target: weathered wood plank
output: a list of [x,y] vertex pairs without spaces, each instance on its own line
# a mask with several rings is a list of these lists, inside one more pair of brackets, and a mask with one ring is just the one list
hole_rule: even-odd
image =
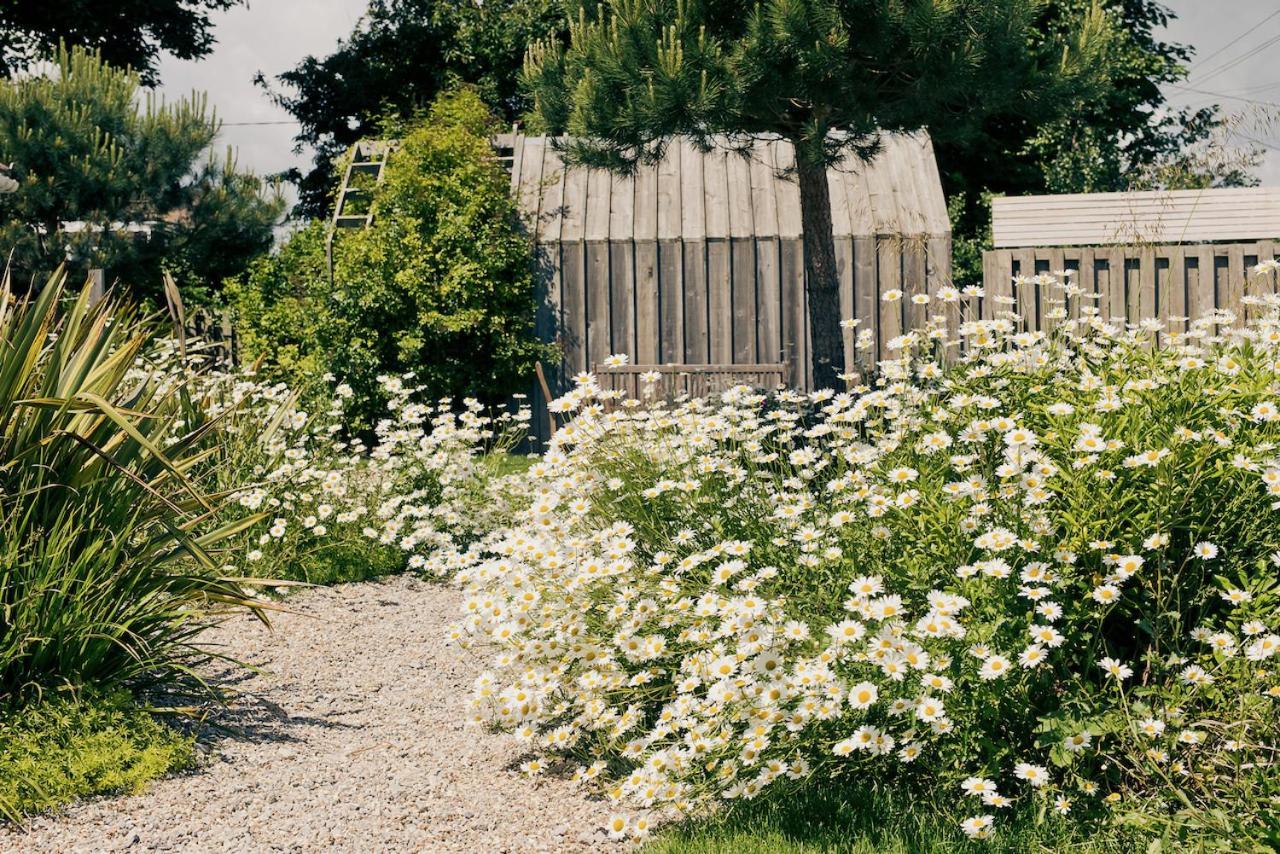
[[906,329],[923,328],[927,323],[930,306],[926,303],[918,303],[913,300],[916,295],[928,295],[926,248],[923,238],[915,237],[907,237],[902,240],[904,307]]
[[730,240],[731,290],[731,350],[733,363],[748,363],[758,361],[756,341],[757,295],[756,270],[756,242],[750,238],[734,238]]
[[783,360],[783,349],[780,324],[781,296],[779,241],[777,237],[765,237],[754,241],[756,272],[756,346],[757,358],[761,361]]
[[715,147],[702,157],[703,175],[703,192],[705,207],[706,236],[708,240],[715,238],[726,238],[730,236],[728,171],[727,160],[730,155],[722,147]]
[[[854,303],[854,253],[853,238],[836,235],[834,239],[839,298],[840,320],[853,317],[855,312]],[[845,330],[842,336],[845,371],[851,371],[855,363],[854,334]]]
[[680,231],[678,236],[687,242],[698,242],[704,240],[707,233],[703,169],[704,159],[701,153],[688,140],[683,140],[678,144],[680,163]]
[[[798,185],[794,177],[781,178],[775,183],[778,217],[778,233],[783,238],[797,238],[801,236],[801,221],[800,202]],[[791,176],[795,164],[794,150],[790,144],[776,142],[772,144],[774,154],[775,174]]]
[[608,310],[610,321],[610,353],[626,353],[632,360],[638,360],[638,343],[635,333],[635,323],[636,311],[635,298],[637,286],[635,272],[635,242],[628,240],[611,240],[608,244]]
[[[1171,247],[1168,256],[1168,263],[1164,279],[1159,282],[1161,309],[1161,318],[1168,333],[1181,332],[1184,328],[1183,322],[1176,319],[1186,317],[1186,261],[1181,247]],[[1166,336],[1162,341],[1168,341]]]
[[885,300],[884,296],[892,291],[901,291],[902,283],[902,255],[899,241],[891,237],[877,239],[877,258],[879,293],[879,322],[880,344],[877,360],[896,358],[898,354],[888,350],[888,343],[903,333],[903,299]]
[[800,238],[782,238],[779,245],[780,256],[781,306],[780,324],[782,332],[782,346],[785,353],[785,359],[791,367],[791,379],[797,386],[807,388],[811,386],[808,376],[809,366],[809,355],[806,342],[808,320],[805,311],[803,250]]
[[[1215,266],[1212,246],[1202,245],[1194,248],[1197,264],[1198,275],[1194,295],[1194,299],[1189,295],[1193,310],[1192,317],[1197,319],[1212,314],[1217,304]],[[1188,255],[1193,251],[1188,249]]]
[[1094,297],[1097,293],[1097,263],[1094,251],[1091,247],[1085,247],[1079,250],[1079,264],[1076,282],[1083,292],[1071,301],[1069,315],[1073,321],[1081,317],[1081,308],[1086,306],[1097,307],[1097,302]]
[[1015,311],[1021,319],[1022,328],[1028,330],[1037,328],[1037,312],[1038,298],[1037,285],[1028,280],[1036,274],[1034,249],[1018,249],[1013,252],[1013,258],[1018,270],[1018,276],[1025,281],[1012,287],[1016,301]]
[[610,298],[611,244],[607,241],[586,241],[585,246],[586,261],[585,272],[587,319],[587,332],[586,336],[587,356],[588,363],[601,363],[612,353],[611,306]]
[[781,292],[777,204],[775,168],[776,141],[766,141],[757,145],[750,163],[750,171],[753,222],[756,235],[755,246],[756,260],[756,333],[758,358],[764,361],[784,361],[780,321],[781,313]]
[[870,332],[871,347],[856,353],[858,366],[864,377],[868,377],[874,368],[883,339],[880,334],[878,267],[878,252],[876,238],[868,236],[853,238],[854,273],[853,315],[859,322],[854,331],[856,340],[857,333],[866,330]]
[[684,361],[690,364],[705,364],[711,361],[710,357],[708,323],[707,256],[706,241],[694,241],[684,240],[682,244],[683,256],[684,314]]
[[751,164],[754,151],[745,155],[737,152],[728,152],[725,159],[729,229],[728,233],[731,238],[752,239],[758,233],[755,226],[753,208],[753,174]]
[[611,201],[611,193],[614,176],[605,169],[591,169],[587,171],[586,196],[583,207],[584,213],[583,234],[584,240],[604,242],[609,240],[612,214]]
[[661,336],[659,330],[660,297],[659,292],[658,243],[652,240],[634,243],[635,307],[635,360],[646,363],[654,363],[660,360]]
[[1238,244],[1227,247],[1227,271],[1226,275],[1227,297],[1227,307],[1243,319],[1245,312],[1242,300],[1245,290],[1245,275],[1244,248]]
[[1137,320],[1158,318],[1160,310],[1157,297],[1156,274],[1156,254],[1153,247],[1145,247],[1138,257],[1140,265],[1138,286],[1139,286],[1137,313]]
[[[940,299],[939,292],[944,288],[951,287],[950,264],[951,247],[949,241],[943,238],[933,237],[926,241],[926,268],[927,292],[930,297],[929,315],[942,317],[945,324],[946,342],[954,342],[957,338],[961,315],[962,299],[945,302]],[[958,349],[953,345],[946,352],[947,359],[953,359],[958,353]]]
[[730,240],[721,238],[709,239],[705,242],[706,260],[706,275],[709,351],[709,362],[724,364],[733,362],[732,262]]
[[[1065,296],[1062,288],[1050,286],[1041,288],[1039,312],[1040,328],[1047,331],[1052,330],[1053,324],[1050,318],[1064,309],[1065,305]],[[1057,281],[1064,281],[1063,273],[1067,268],[1065,251],[1060,247],[1049,248],[1045,255],[1047,262],[1047,270]]]
[[635,334],[636,294],[634,230],[636,209],[636,182],[634,177],[611,173],[609,202],[610,206],[609,239],[608,310],[610,321],[610,353],[626,353],[633,360],[638,360]]
[[[1255,276],[1248,270],[1248,280],[1252,286],[1252,293],[1257,297],[1276,293],[1276,272],[1272,272],[1261,276]],[[1275,246],[1272,240],[1264,240],[1257,243],[1256,259],[1255,263],[1275,259]]]
[[677,240],[662,240],[657,243],[658,263],[658,280],[660,315],[659,333],[660,337],[659,357],[662,362],[683,362],[685,357],[684,317],[683,260],[682,243]]
[[564,326],[561,335],[561,340],[566,374],[571,375],[587,370],[587,336],[585,243],[579,241],[565,242],[560,245]]
[[1108,249],[1108,291],[1106,297],[1107,313],[1103,316],[1107,319],[1122,322],[1126,319],[1127,306],[1125,298],[1125,292],[1127,276],[1126,252],[1123,248]]

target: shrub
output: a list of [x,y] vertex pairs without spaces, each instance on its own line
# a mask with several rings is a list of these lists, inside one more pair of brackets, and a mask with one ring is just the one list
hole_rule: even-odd
[[57,274],[33,301],[16,301],[0,286],[0,615],[0,702],[13,702],[47,688],[87,685],[114,686],[149,679],[178,680],[191,662],[198,615],[249,603],[238,583],[219,577],[208,549],[236,530],[210,524],[216,507],[186,473],[202,460],[212,433],[210,425],[188,432],[180,429],[190,416],[183,382],[162,382],[132,366],[150,338],[147,326],[111,302],[89,306],[87,292],[65,309],[60,303],[64,278]]
[[355,390],[349,413],[356,428],[368,430],[383,413],[387,399],[376,378],[409,373],[435,397],[476,397],[489,404],[503,401],[527,379],[544,348],[534,338],[534,274],[531,247],[520,229],[507,177],[494,158],[489,136],[496,130],[492,117],[475,93],[464,89],[440,97],[422,122],[404,129],[399,149],[390,157],[383,182],[371,189],[376,217],[371,228],[338,232],[333,249],[333,284],[325,273],[324,226],[315,225],[296,236],[280,253],[255,265],[247,277],[228,288],[243,332],[244,349],[249,358],[265,357],[264,375],[287,380],[295,389],[311,385],[325,372],[344,378]]
[[[300,408],[298,395],[282,383],[264,382],[250,372],[208,372],[193,382],[193,402],[204,419],[220,421],[222,440],[197,475],[208,490],[229,498],[220,516],[228,527],[247,515],[259,517],[223,544],[219,552],[224,574],[324,584],[363,579],[425,565],[426,555],[443,546],[465,544],[506,516],[510,498],[498,485],[507,452],[525,438],[528,409],[489,416],[478,402],[420,404],[422,389],[406,378],[380,377],[381,393],[389,400],[385,417],[376,422],[373,447],[345,435],[345,409],[354,392],[344,383],[331,388],[327,405],[312,413]],[[159,358],[168,374],[181,374],[179,355],[173,345]]]
[[139,791],[147,782],[166,773],[187,767],[192,759],[192,741],[135,706],[126,692],[91,693],[68,698],[49,697],[19,710],[0,711],[0,816],[15,820],[25,815],[57,807],[74,799],[94,795]]
[[965,322],[957,330],[963,356],[949,365],[939,355],[957,352],[941,325],[901,337],[875,388],[766,397],[744,388],[675,407],[622,407],[587,378],[557,408],[578,413],[528,475],[536,497],[522,520],[462,552],[442,557],[469,591],[458,641],[497,644],[493,669],[476,680],[472,720],[504,727],[538,750],[579,762],[578,779],[602,779],[609,796],[643,807],[691,812],[718,800],[750,799],[811,783],[828,786],[852,779],[929,787],[931,805],[974,839],[1000,832],[1000,814],[1065,815],[1083,825],[1114,822],[1179,841],[1238,845],[1275,837],[1278,797],[1280,603],[1280,456],[1280,302],[1253,300],[1248,324],[1218,314],[1173,333],[1154,321],[1127,328],[1104,321],[1072,285],[1058,285],[1071,307],[1052,310],[1053,333],[1026,331],[1014,315]]

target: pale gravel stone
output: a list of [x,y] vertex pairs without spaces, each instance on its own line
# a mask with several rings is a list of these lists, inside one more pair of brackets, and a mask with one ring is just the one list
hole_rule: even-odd
[[211,629],[205,639],[229,656],[263,668],[262,675],[239,676],[237,687],[243,693],[221,721],[243,733],[240,737],[218,737],[206,744],[197,771],[160,780],[139,796],[96,799],[29,821],[26,832],[0,828],[0,851],[45,852],[155,851],[174,852],[520,852],[600,851],[613,849],[602,830],[613,809],[559,776],[527,779],[514,770],[521,750],[510,738],[463,726],[466,698],[484,659],[447,643],[446,627],[458,619],[461,596],[455,589],[407,577],[307,591],[286,600],[287,613],[273,615],[271,631],[252,619],[238,618]]

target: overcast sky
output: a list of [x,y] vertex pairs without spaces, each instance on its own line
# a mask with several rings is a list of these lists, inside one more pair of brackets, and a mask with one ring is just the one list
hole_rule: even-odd
[[[167,97],[179,97],[195,89],[206,91],[224,126],[220,142],[237,147],[241,164],[263,174],[307,164],[307,155],[292,152],[292,137],[296,131],[287,113],[273,105],[251,80],[259,69],[270,77],[293,66],[306,55],[326,56],[353,28],[366,5],[364,0],[251,0],[248,8],[240,7],[216,16],[217,46],[212,54],[197,63],[165,59],[159,68]],[[1176,104],[1198,105],[1216,102],[1244,118],[1236,142],[1245,142],[1245,136],[1268,146],[1268,158],[1258,173],[1264,184],[1280,186],[1280,123],[1271,119],[1280,113],[1280,0],[1164,0],[1179,17],[1169,26],[1168,39],[1193,45],[1198,51],[1184,89],[1169,89],[1170,100]]]
[[366,0],[249,0],[249,4],[215,15],[217,44],[211,54],[200,61],[181,61],[165,56],[159,67],[165,97],[178,98],[197,90],[208,92],[210,105],[224,123],[219,143],[237,148],[241,165],[265,175],[310,162],[307,154],[294,154],[292,138],[298,130],[288,113],[271,103],[265,93],[253,84],[253,76],[260,70],[270,78],[290,68],[307,55],[322,57],[333,51],[339,39],[350,34],[366,6]]

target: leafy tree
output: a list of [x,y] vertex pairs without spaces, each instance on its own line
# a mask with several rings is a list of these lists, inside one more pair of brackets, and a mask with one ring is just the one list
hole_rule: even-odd
[[424,119],[393,130],[402,142],[389,159],[383,181],[373,189],[374,222],[368,229],[338,231],[334,244],[332,281],[326,272],[324,224],[318,222],[298,234],[276,254],[255,264],[247,275],[229,285],[244,351],[250,358],[265,357],[264,372],[305,388],[329,372],[352,385],[356,428],[368,429],[386,412],[378,375],[411,372],[433,397],[475,396],[488,403],[501,403],[528,381],[535,361],[546,353],[534,334],[534,270],[532,249],[520,226],[507,175],[493,157],[490,141],[496,121],[474,90],[464,89],[440,96]]
[[1109,39],[1109,23],[1095,11],[1080,17],[1071,32],[1056,39],[1054,54],[1026,49],[1041,5],[1033,0],[761,0],[745,10],[737,0],[604,0],[581,6],[566,43],[552,37],[532,46],[524,69],[539,124],[552,133],[570,135],[565,149],[571,160],[622,170],[659,158],[672,136],[686,133],[704,148],[716,144],[717,133],[733,137],[780,136],[795,145],[816,385],[833,389],[844,372],[838,289],[826,168],[851,153],[867,158],[875,152],[880,133],[940,125],[974,129],[986,114],[1015,107],[1033,115],[1040,101],[1055,102],[1096,85],[1094,71]]
[[101,51],[104,61],[119,67],[130,67],[138,71],[145,85],[152,86],[158,82],[155,65],[159,54],[165,52],[182,59],[194,59],[208,55],[214,43],[209,13],[242,4],[245,0],[8,0],[0,6],[0,73],[9,76],[32,65],[36,60],[55,58],[61,44]]
[[186,272],[185,284],[207,290],[219,288],[222,278],[242,271],[250,259],[270,248],[274,223],[284,209],[279,195],[264,196],[262,181],[238,169],[232,156],[203,158],[219,130],[202,97],[165,104],[152,94],[140,99],[138,75],[106,65],[99,54],[76,48],[59,53],[57,67],[51,75],[21,76],[0,85],[0,160],[14,162],[10,175],[20,183],[16,193],[0,196],[0,249],[13,255],[13,267],[21,279],[43,277],[65,260],[74,268],[105,267],[111,275],[139,289],[139,296],[159,294],[161,264]]
[[[963,281],[981,281],[981,252],[990,220],[989,195],[1113,191],[1156,185],[1174,188],[1252,183],[1246,168],[1252,163],[1248,151],[1234,156],[1206,158],[1201,153],[1224,123],[1217,106],[1173,109],[1166,101],[1162,86],[1185,79],[1192,48],[1160,40],[1158,34],[1173,14],[1158,0],[1102,0],[1101,7],[1115,26],[1101,69],[1109,85],[1082,91],[1064,91],[1061,100],[1042,100],[1037,110],[1029,112],[1016,104],[984,114],[977,123],[935,123],[930,127],[945,191],[951,204],[956,245],[965,247],[957,257],[956,276]],[[1054,56],[1095,0],[1051,0],[1042,7],[1028,31],[1028,50],[1046,57]]]
[[328,211],[333,191],[333,161],[357,140],[380,133],[384,118],[406,120],[427,107],[440,92],[456,83],[471,84],[498,114],[510,122],[526,107],[516,80],[527,43],[564,27],[559,0],[444,0],[372,0],[362,21],[334,53],[324,58],[308,57],[276,79],[284,88],[277,90],[259,73],[257,80],[303,126],[295,141],[315,150],[314,166],[306,176],[294,171],[290,178],[299,185],[299,213],[321,217]]

